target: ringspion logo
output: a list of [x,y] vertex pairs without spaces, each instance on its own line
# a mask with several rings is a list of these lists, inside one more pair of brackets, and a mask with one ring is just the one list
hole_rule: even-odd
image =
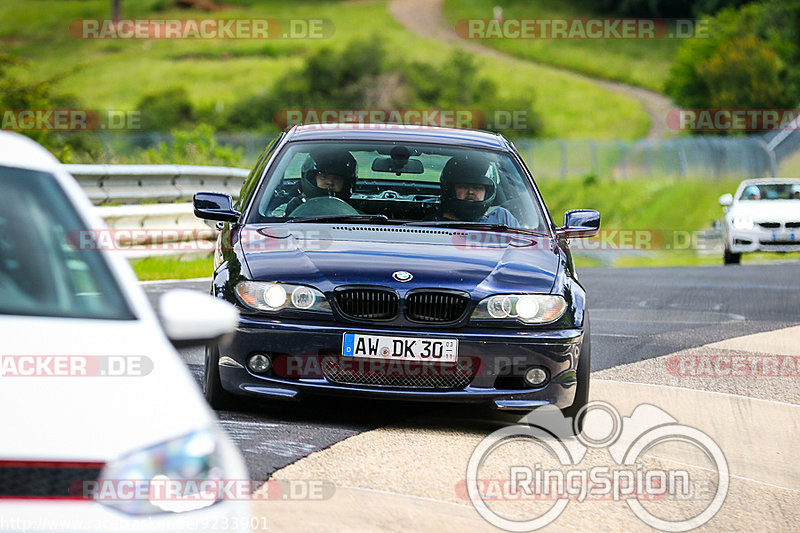
[[[629,417],[623,417],[610,403],[594,401],[584,406],[574,419],[565,418],[555,406],[545,406],[523,417],[519,425],[504,427],[492,433],[481,441],[470,456],[465,480],[455,486],[456,494],[467,497],[480,515],[493,526],[509,531],[533,531],[554,523],[571,502],[606,500],[624,501],[634,515],[646,524],[658,530],[676,532],[694,529],[708,523],[721,508],[726,498],[730,481],[728,462],[719,445],[703,431],[680,423],[663,410],[650,404],[639,404]],[[658,447],[670,443],[695,448],[707,459],[708,469],[691,469],[679,463],[669,464],[648,461],[647,457]],[[526,515],[512,519],[498,510],[505,500],[539,502],[547,505],[525,507]],[[589,451],[605,449],[611,459],[605,464],[583,464]],[[575,439],[561,437],[574,432],[581,417],[591,417],[604,423],[589,424],[590,431],[577,432]],[[515,445],[528,446],[526,454],[518,450],[505,455],[498,450]],[[691,505],[667,508],[669,513],[658,505],[672,506],[683,501],[691,501]],[[715,479],[709,483],[705,472],[715,473]],[[495,475],[501,472],[507,476],[500,480]],[[543,458],[552,459],[550,468]],[[491,476],[481,475],[490,470]]]

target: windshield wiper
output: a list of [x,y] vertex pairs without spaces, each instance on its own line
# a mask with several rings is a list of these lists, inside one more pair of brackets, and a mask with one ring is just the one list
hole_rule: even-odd
[[342,215],[325,215],[317,216],[292,218],[286,221],[295,223],[304,222],[312,222],[316,223],[331,222],[388,222],[389,218],[385,215],[371,215],[349,214],[344,214]]
[[472,229],[518,233],[527,235],[548,237],[548,234],[531,230],[524,228],[510,227],[503,224],[449,220],[441,221],[414,221],[405,223],[405,225],[424,226],[430,226],[463,229]]

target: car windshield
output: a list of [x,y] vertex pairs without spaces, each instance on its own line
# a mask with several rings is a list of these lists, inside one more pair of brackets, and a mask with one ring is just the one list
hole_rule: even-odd
[[249,213],[248,223],[301,222],[342,222],[468,226],[472,224],[498,229],[516,228],[543,233],[548,231],[547,223],[532,185],[520,167],[507,153],[432,144],[385,142],[307,142],[287,144],[272,166]]
[[0,166],[0,240],[0,314],[82,318],[135,319],[123,298],[122,294],[101,254],[95,249],[79,249],[71,235],[86,229],[70,201],[51,174],[25,169]]
[[800,183],[760,183],[746,186],[739,197],[739,200],[789,200],[793,199],[800,200]]

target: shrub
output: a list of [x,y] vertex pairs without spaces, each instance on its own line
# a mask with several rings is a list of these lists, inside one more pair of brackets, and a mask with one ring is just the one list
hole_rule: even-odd
[[140,164],[179,164],[202,165],[214,165],[235,167],[240,165],[243,158],[242,149],[235,149],[229,146],[217,144],[214,134],[214,129],[209,125],[199,125],[191,131],[175,130],[171,132],[173,139],[171,143],[160,143],[156,146],[136,151],[126,162]]
[[177,87],[144,96],[136,106],[141,114],[141,126],[143,130],[158,131],[167,131],[174,128],[183,128],[193,125],[196,118],[196,112],[189,98],[187,91],[182,87]]

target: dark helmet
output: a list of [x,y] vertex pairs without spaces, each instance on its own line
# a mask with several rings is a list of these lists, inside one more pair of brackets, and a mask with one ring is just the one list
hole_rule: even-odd
[[[313,153],[308,156],[301,169],[301,189],[304,195],[308,198],[324,196],[335,196],[343,200],[349,199],[357,178],[357,163],[355,159],[349,152],[342,150],[328,150]],[[316,177],[317,173],[331,174],[343,177],[345,181],[341,192],[333,193],[316,185]]]
[[[491,205],[496,195],[496,183],[491,177],[491,167],[489,161],[479,156],[466,155],[452,157],[443,168],[440,180],[442,204],[442,212],[452,212],[458,219],[468,221],[477,221],[483,216]],[[483,201],[457,200],[455,192],[455,184],[474,184],[483,185],[486,190]]]

